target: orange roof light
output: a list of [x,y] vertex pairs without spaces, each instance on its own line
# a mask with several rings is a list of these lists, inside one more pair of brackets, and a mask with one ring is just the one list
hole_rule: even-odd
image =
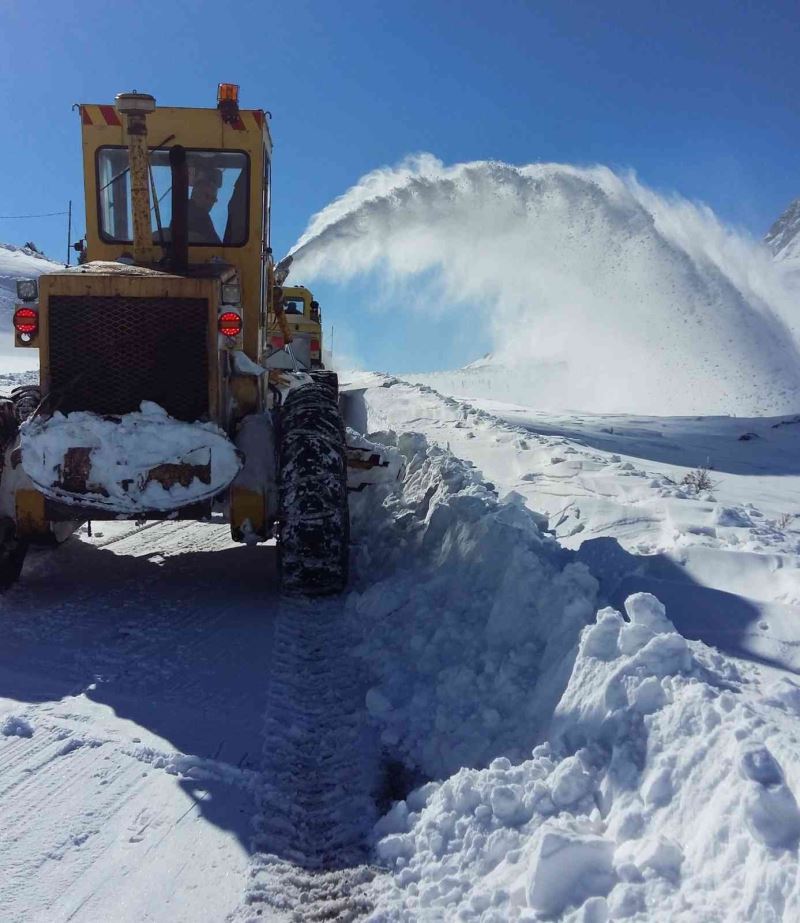
[[217,100],[218,104],[223,103],[232,103],[237,106],[238,104],[239,85],[227,83],[220,83],[218,86],[218,91]]

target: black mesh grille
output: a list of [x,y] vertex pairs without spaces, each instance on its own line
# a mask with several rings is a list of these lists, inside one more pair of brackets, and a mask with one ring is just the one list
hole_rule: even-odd
[[51,390],[58,406],[63,412],[81,410],[104,414],[121,414],[137,410],[143,399],[156,402],[175,418],[192,422],[208,414],[207,302],[203,299],[175,298],[169,299],[109,296],[50,296],[49,303]]

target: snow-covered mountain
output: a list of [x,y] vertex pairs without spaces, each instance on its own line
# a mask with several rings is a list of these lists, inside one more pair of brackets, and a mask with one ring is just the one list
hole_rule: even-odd
[[63,264],[56,263],[48,259],[41,253],[26,246],[22,247],[0,243],[0,312],[13,310],[13,305],[16,298],[16,281],[20,279],[37,277],[43,273],[63,268]]
[[800,269],[800,198],[794,200],[773,224],[764,238],[766,243],[773,253],[776,260],[788,263],[797,263],[797,268]]
[[56,263],[47,259],[44,255],[28,247],[19,247],[9,244],[0,244],[0,376],[8,372],[27,371],[38,365],[38,351],[15,349],[13,341],[12,316],[16,299],[16,283],[18,279],[37,277],[41,274],[63,268],[63,264]]

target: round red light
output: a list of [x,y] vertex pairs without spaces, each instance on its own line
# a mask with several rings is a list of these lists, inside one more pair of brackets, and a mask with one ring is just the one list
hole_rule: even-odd
[[225,312],[219,316],[218,327],[220,333],[225,336],[232,337],[236,336],[241,333],[242,327],[242,320],[240,315],[235,312]]
[[21,334],[32,334],[36,332],[38,328],[38,313],[35,309],[22,307],[15,312],[13,319],[14,329]]

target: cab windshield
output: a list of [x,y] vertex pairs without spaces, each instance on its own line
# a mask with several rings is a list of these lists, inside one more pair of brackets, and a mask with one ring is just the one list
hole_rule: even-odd
[[288,315],[303,315],[305,306],[303,298],[296,298],[288,297],[284,299],[284,313]]
[[[186,149],[189,178],[188,237],[190,245],[209,246],[241,246],[246,243],[248,234],[249,162],[247,155],[241,152]],[[123,147],[102,147],[97,152],[100,231],[102,239],[108,242],[132,243],[132,222],[128,149]],[[154,243],[168,243],[171,238],[171,174],[168,150],[150,151],[151,195],[151,223]]]

